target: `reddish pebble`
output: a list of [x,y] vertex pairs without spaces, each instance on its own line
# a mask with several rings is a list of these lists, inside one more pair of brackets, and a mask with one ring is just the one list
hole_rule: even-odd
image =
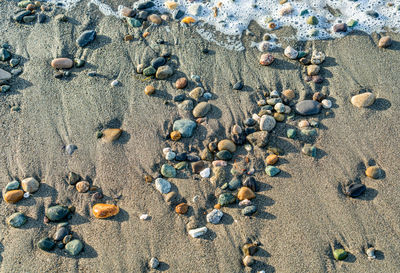
[[268,65],[272,64],[273,60],[274,62],[274,58],[270,53],[266,53],[261,55],[259,63],[264,66],[268,66]]
[[73,61],[71,59],[67,58],[55,58],[57,59],[53,59],[51,63],[51,66],[56,69],[67,69],[72,67],[73,65]]
[[177,89],[182,89],[186,87],[187,85],[187,79],[184,77],[180,78],[176,81],[176,85],[175,83]]
[[182,204],[177,205],[175,208],[176,213],[181,214],[186,214],[186,213],[188,210],[189,206],[185,203],[180,203]]

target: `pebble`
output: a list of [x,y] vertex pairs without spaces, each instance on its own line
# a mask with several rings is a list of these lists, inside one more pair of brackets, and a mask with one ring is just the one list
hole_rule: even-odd
[[73,172],[69,172],[67,178],[68,181],[70,185],[72,185],[76,184],[79,180],[80,179],[79,175]]
[[[17,76],[23,72],[21,68],[16,68],[18,69],[13,69],[12,68],[11,73],[13,76]],[[63,74],[67,75],[65,74],[70,73],[68,71]]]
[[226,150],[232,153],[234,153],[236,150],[236,146],[232,141],[228,139],[225,139],[218,142],[218,146],[217,146],[219,151],[220,151]]
[[190,93],[189,91],[189,96],[194,99],[197,100],[202,96],[203,96],[204,92],[204,89],[201,87],[198,87],[194,88]]
[[151,14],[147,19],[154,24],[159,25],[162,23],[162,20],[160,16],[156,14]]
[[373,247],[369,247],[371,248],[368,248],[366,252],[368,257],[368,260],[371,260],[376,259],[375,253],[375,249]]
[[254,264],[254,258],[248,255],[243,259],[243,264],[248,267],[249,267]]
[[267,99],[267,104],[274,106],[275,105],[278,103],[281,103],[282,102],[281,98],[277,97],[273,98],[271,98]]
[[336,249],[333,251],[333,255],[336,260],[344,260],[348,255],[348,253],[343,249]]
[[20,183],[16,180],[13,181],[8,183],[5,188],[5,191],[15,190],[19,189],[20,185]]
[[286,100],[291,100],[295,98],[295,93],[294,91],[290,89],[285,89],[287,90],[282,91],[282,94],[283,98],[288,99]]
[[267,165],[273,165],[277,163],[275,162],[277,162],[279,158],[278,156],[274,154],[271,154],[267,156],[266,161]]
[[182,137],[187,138],[191,137],[193,134],[193,132],[197,125],[194,121],[186,119],[179,119],[181,120],[176,120],[173,124],[173,129],[174,131],[178,131],[181,133]]
[[39,188],[40,185],[38,181],[34,178],[32,176],[21,181],[21,185],[22,189],[26,192],[32,193],[36,192]]
[[7,218],[7,224],[15,228],[19,228],[27,222],[27,218],[24,214],[20,212],[16,212]]
[[94,30],[88,30],[86,31],[85,31],[80,35],[76,41],[77,45],[81,47],[84,47],[94,40],[96,36],[96,31]]
[[258,186],[256,181],[254,177],[248,177],[248,179],[247,177],[243,183],[243,186],[248,188],[252,190],[254,192],[256,192],[258,190]]
[[200,102],[200,103],[196,105],[196,106],[193,110],[193,116],[196,118],[202,117],[206,116],[211,109],[211,105],[209,103],[205,102]]
[[181,94],[174,96],[173,101],[176,102],[180,102],[184,101],[186,97],[185,94]]
[[247,141],[254,146],[261,147],[265,147],[268,143],[269,139],[269,135],[267,131],[260,131],[249,134],[246,138],[247,140]]
[[376,98],[374,94],[370,92],[366,92],[361,94],[356,95],[351,98],[351,103],[355,106],[359,108],[367,107],[370,106],[374,103]]
[[279,103],[275,104],[274,108],[277,113],[285,113],[286,109],[284,104],[282,103]]
[[332,106],[332,101],[327,99],[323,99],[321,103],[323,108],[326,109],[330,109]]
[[213,167],[223,167],[227,166],[227,162],[223,160],[216,160],[212,162]]
[[76,186],[77,191],[81,193],[85,193],[89,191],[90,186],[89,182],[85,181],[81,181],[77,183]]
[[320,67],[317,65],[310,65],[308,66],[307,67],[307,75],[309,76],[313,76],[318,74],[320,70]]
[[157,258],[154,257],[153,256],[149,262],[149,267],[153,269],[154,269],[158,268],[159,264],[160,264]]
[[54,240],[57,241],[62,241],[65,236],[69,233],[67,228],[65,227],[59,227],[61,228],[57,228],[57,230],[53,237]]
[[155,186],[158,191],[163,194],[169,193],[171,189],[171,185],[170,182],[162,178],[157,178],[155,181]]
[[[11,86],[7,85],[4,85],[0,86],[0,92],[4,93],[9,91],[11,88]],[[19,106],[15,106],[11,109],[13,111],[15,110],[13,109],[14,107],[18,107]],[[17,111],[19,111],[18,109]]]
[[182,203],[180,204],[175,207],[175,212],[179,214],[186,214],[188,210],[189,206],[185,203]]
[[272,177],[280,173],[280,169],[276,168],[278,167],[271,166],[267,166],[265,169],[266,174],[271,177]]
[[176,155],[176,153],[171,151],[169,152],[165,155],[165,159],[171,161],[175,159]]
[[314,16],[310,16],[306,19],[306,23],[310,25],[317,25],[318,23],[318,19]]
[[47,209],[45,215],[46,213],[46,217],[51,221],[55,221],[54,222],[60,221],[66,218],[69,213],[68,207],[57,205],[56,206],[52,206]]
[[240,134],[242,133],[242,129],[239,125],[235,124],[232,128],[232,134]]
[[126,20],[129,26],[135,28],[141,27],[142,25],[141,21],[134,18],[127,17]]
[[210,100],[212,98],[212,94],[208,92],[205,92],[203,96],[206,100]]
[[109,143],[116,141],[121,136],[122,132],[122,130],[118,128],[109,128],[102,131],[103,135],[102,136],[103,141]]
[[12,191],[8,191],[4,194],[4,198],[5,202],[13,204],[19,201],[23,198],[24,192],[21,190],[10,190]]
[[247,206],[241,211],[242,215],[246,216],[250,216],[254,214],[257,210],[257,207],[253,205],[249,205],[251,206]]
[[167,153],[172,151],[173,150],[169,147],[163,148],[163,151],[162,151],[165,156]]
[[272,117],[268,115],[263,115],[260,119],[260,129],[261,131],[265,131],[269,132],[273,130],[275,128],[276,124],[276,120]]
[[67,69],[72,68],[73,64],[73,61],[71,59],[67,58],[55,58],[57,59],[53,59],[51,63],[51,66],[56,69]]
[[152,0],[150,1],[145,1],[141,3],[137,6],[137,9],[140,10],[148,9],[155,6],[154,2]]
[[11,79],[12,77],[11,73],[8,72],[2,69],[0,69],[0,81],[5,81]]
[[79,254],[83,249],[83,245],[81,241],[77,239],[74,239],[65,245],[65,248],[66,252],[72,256],[75,256]]
[[333,27],[333,31],[337,33],[338,32],[346,32],[347,30],[347,24],[345,23],[338,23],[340,24],[335,24]]
[[219,151],[216,155],[217,158],[221,160],[227,160],[225,161],[231,160],[233,156],[230,152],[226,150],[221,150],[223,151]]
[[210,168],[206,168],[200,172],[200,176],[204,178],[208,178],[210,176],[211,170]]
[[113,80],[110,85],[112,86],[110,87],[115,87],[121,84],[120,83],[118,80]]
[[305,144],[302,149],[303,150],[301,150],[303,154],[313,157],[316,157],[317,151],[316,147],[310,144]]
[[315,94],[314,92],[312,99],[315,101],[321,102],[324,98],[325,99],[326,96],[320,92],[316,92]]
[[354,183],[346,187],[345,194],[350,197],[357,197],[361,195],[366,189],[366,186],[362,184],[358,184]]
[[17,66],[20,62],[20,59],[18,58],[12,58],[10,61],[10,66],[13,67]]
[[223,193],[219,195],[218,202],[221,206],[225,206],[233,203],[237,200],[236,199],[234,195],[230,193]]
[[208,213],[206,217],[207,221],[208,222],[214,224],[218,224],[221,220],[223,216],[223,212],[222,211],[218,209],[215,209]]
[[149,85],[145,87],[144,93],[147,95],[151,95],[155,93],[155,89],[154,86],[150,85]]
[[152,60],[150,64],[153,68],[157,69],[162,66],[166,63],[166,61],[164,57],[157,57]]
[[149,66],[143,69],[143,75],[149,77],[147,76],[151,76],[155,74],[156,74],[156,69],[154,67],[150,66]]
[[142,220],[150,220],[150,216],[147,214],[143,214],[141,215],[140,215],[139,219]]
[[144,64],[138,64],[136,68],[136,72],[139,74],[142,74],[144,70]]
[[241,201],[240,200],[239,205],[240,207],[244,207],[252,205],[252,202],[250,200],[246,199]]
[[173,75],[174,71],[173,70],[170,66],[166,65],[158,67],[158,68],[156,72],[156,78],[160,80],[164,80],[168,78]]
[[255,120],[252,118],[247,118],[244,122],[245,126],[254,126],[256,124],[256,120]]
[[240,81],[236,82],[233,86],[233,89],[236,90],[241,90],[242,89],[244,85],[242,81]]
[[315,76],[311,76],[311,81],[318,84],[323,82],[323,80],[324,80],[322,76],[318,75],[313,75]]
[[290,59],[296,59],[298,56],[298,51],[293,48],[294,47],[289,46],[287,47],[286,47],[284,51],[284,55]]
[[187,158],[187,153],[183,152],[179,153],[177,153],[175,159],[175,160],[180,161],[185,161]]
[[99,204],[95,204],[92,208],[93,214],[96,218],[102,218],[100,219],[107,218],[117,215],[119,212],[119,208],[117,205],[111,204],[107,204],[97,203]]
[[304,100],[299,102],[298,102],[295,107],[297,113],[298,113],[301,115],[312,115],[317,114],[319,113],[321,109],[321,105],[317,101],[311,100]]
[[376,166],[371,166],[367,168],[365,172],[366,176],[371,178],[376,179],[380,178],[382,174],[382,170],[378,167]]
[[22,10],[24,11],[21,11],[15,14],[13,17],[14,20],[20,23],[22,22],[24,17],[31,15],[31,11],[27,10]]
[[315,128],[309,129],[305,128],[306,129],[302,129],[300,132],[302,136],[311,137],[316,136],[317,134],[317,132]]
[[6,49],[4,48],[0,48],[0,61],[6,61],[10,60],[12,56],[10,52]]
[[176,169],[172,166],[168,164],[163,164],[161,168],[161,174],[165,177],[172,178],[176,176]]
[[250,200],[256,197],[255,193],[249,188],[244,186],[240,188],[238,194],[237,193],[237,198],[241,201],[246,199]]
[[177,89],[182,89],[186,87],[187,85],[187,81],[186,77],[181,77],[183,78],[179,78],[176,82],[175,85]]
[[136,11],[128,7],[123,7],[121,10],[121,15],[125,17],[134,17],[136,15]]
[[164,3],[167,8],[171,10],[175,10],[178,6],[179,4],[177,2],[173,1],[167,1]]
[[391,46],[392,42],[392,40],[390,36],[384,36],[382,37],[381,37],[378,43],[378,47],[382,48],[386,48],[390,46]]
[[55,247],[55,243],[49,238],[44,238],[37,243],[37,247],[42,250],[48,252],[54,249]]
[[204,169],[205,165],[203,161],[198,161],[193,163],[192,164],[192,172],[196,174],[200,173],[203,169]]
[[264,66],[267,66],[273,63],[274,59],[273,55],[269,53],[265,53],[267,54],[262,54],[260,58],[259,63]]
[[194,238],[197,238],[203,235],[208,231],[207,227],[200,227],[202,228],[193,229],[188,231],[189,235],[190,235]]
[[298,123],[298,127],[301,128],[306,128],[310,126],[309,122],[306,120],[302,120]]
[[311,63],[317,65],[318,65],[324,62],[324,61],[326,57],[324,53],[322,52],[317,51],[313,51],[311,58]]

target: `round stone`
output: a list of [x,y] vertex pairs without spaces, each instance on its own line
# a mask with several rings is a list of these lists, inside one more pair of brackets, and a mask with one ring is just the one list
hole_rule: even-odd
[[242,128],[238,125],[234,125],[232,128],[232,134],[241,134],[242,132]]
[[147,76],[151,76],[155,74],[156,73],[156,69],[154,67],[150,66],[143,69],[143,75],[149,77]]
[[85,181],[81,181],[76,184],[76,190],[81,193],[85,193],[89,191],[90,186],[89,182]]
[[171,161],[175,159],[176,155],[176,153],[171,151],[169,152],[165,155],[165,159]]
[[207,221],[208,222],[214,224],[218,224],[221,220],[223,216],[223,212],[222,211],[218,209],[215,209],[208,213],[206,217]]
[[8,183],[5,188],[5,191],[15,190],[19,189],[20,185],[20,183],[16,180],[13,181]]
[[73,64],[73,61],[71,59],[67,58],[55,58],[57,59],[53,59],[51,63],[51,66],[56,69],[67,69],[72,68]]
[[24,192],[21,190],[10,190],[12,191],[8,191],[4,194],[4,198],[5,202],[13,204],[19,201],[23,198]]
[[95,204],[92,209],[93,215],[97,218],[108,218],[117,215],[119,212],[119,208],[117,205],[109,204],[105,204],[97,203],[99,204]]
[[279,158],[278,156],[274,154],[271,154],[267,156],[266,161],[267,165],[273,165],[277,163],[275,162],[277,162]]
[[46,251],[48,252],[54,249],[55,245],[55,243],[49,238],[45,238],[41,240],[37,243],[38,248],[44,251]]
[[251,206],[247,206],[241,211],[242,215],[246,216],[250,216],[254,214],[257,210],[256,206],[254,205],[249,205]]
[[153,269],[156,269],[159,265],[160,264],[157,258],[153,257],[149,262],[149,267]]
[[182,89],[186,87],[187,85],[187,81],[186,77],[181,77],[183,78],[179,78],[176,82],[175,85],[177,89]]
[[280,169],[276,168],[278,167],[271,166],[267,166],[265,169],[266,174],[271,177],[275,176],[280,173]]
[[176,141],[180,140],[181,138],[181,133],[178,131],[174,131],[170,133],[170,136],[171,140]]
[[75,256],[79,254],[83,249],[83,245],[81,241],[77,239],[74,239],[65,245],[65,248],[66,252],[72,256]]
[[293,48],[294,47],[289,46],[287,47],[286,47],[284,51],[284,55],[290,59],[296,59],[298,56],[298,51]]
[[295,107],[297,113],[301,114],[302,115],[312,115],[317,114],[320,112],[321,106],[319,102],[312,100],[305,100],[298,102]]
[[189,206],[185,203],[182,203],[180,204],[175,207],[175,212],[179,214],[186,214],[188,210]]
[[284,121],[285,117],[286,116],[282,113],[277,113],[276,111],[273,116],[276,121],[280,122]]
[[376,166],[371,166],[367,168],[365,172],[366,176],[371,178],[376,179],[380,178],[382,174],[382,170],[378,167]]
[[332,103],[331,100],[325,99],[321,102],[323,108],[326,109],[330,109],[332,107]]
[[381,37],[378,43],[378,46],[381,48],[385,48],[389,47],[392,43],[392,40],[390,36],[385,36]]
[[317,65],[312,64],[312,65],[307,66],[307,75],[309,76],[313,76],[318,75],[319,71],[320,71],[320,67]]
[[218,142],[218,150],[221,151],[226,150],[232,153],[234,153],[236,150],[236,146],[233,141],[232,141],[228,139],[225,139]]
[[322,52],[317,51],[313,51],[311,59],[311,63],[317,65],[318,65],[324,62],[324,61],[326,57],[324,53]]
[[19,228],[26,223],[27,219],[27,218],[24,214],[20,212],[16,212],[7,218],[7,223],[11,226],[15,228]]
[[284,113],[285,111],[285,105],[282,103],[277,103],[277,105],[276,103],[274,107],[275,111],[277,111],[279,113]]
[[374,94],[370,92],[366,92],[361,94],[356,95],[351,98],[351,103],[355,106],[359,108],[367,107],[372,105],[374,102],[376,98]]
[[156,14],[150,14],[152,15],[148,16],[147,20],[148,18],[148,22],[149,21],[157,25],[160,25],[162,23],[162,19]]
[[244,186],[240,188],[238,194],[237,193],[237,198],[241,201],[246,199],[250,200],[256,197],[255,193],[249,188]]
[[225,206],[234,203],[236,200],[235,196],[233,194],[229,193],[223,193],[219,196],[218,201],[218,202],[221,206]]
[[161,174],[165,177],[172,178],[176,176],[176,169],[172,166],[168,164],[163,164],[161,168]]
[[169,181],[166,180],[161,178],[157,178],[155,181],[155,186],[158,191],[163,194],[169,193],[171,189],[171,185]]
[[160,80],[164,80],[172,76],[174,72],[172,68],[170,66],[166,65],[159,67],[156,72],[156,78]]
[[259,63],[264,66],[267,66],[273,63],[274,59],[274,57],[269,53],[265,53],[267,54],[262,54],[260,58]]
[[193,132],[197,125],[194,121],[185,119],[180,119],[182,120],[176,120],[173,125],[173,129],[174,131],[178,131],[181,133],[182,137],[187,138],[192,136]]
[[266,131],[268,132],[275,128],[276,124],[276,120],[271,116],[267,115],[263,115],[260,119],[260,130],[262,131]]
[[291,100],[295,98],[295,93],[294,91],[290,89],[285,89],[287,90],[282,91],[282,95],[284,99]]
[[155,89],[154,86],[150,85],[149,85],[145,87],[144,93],[147,95],[151,95],[155,93]]
[[211,109],[211,105],[209,103],[205,102],[201,102],[196,105],[196,106],[193,110],[193,116],[196,118],[202,117],[206,116]]
[[45,213],[47,218],[51,221],[60,221],[65,219],[69,213],[68,207],[57,205],[55,206],[49,207]]
[[227,150],[223,150],[219,151],[216,155],[217,158],[221,160],[225,160],[227,161],[231,159],[232,159],[233,156],[232,153]]

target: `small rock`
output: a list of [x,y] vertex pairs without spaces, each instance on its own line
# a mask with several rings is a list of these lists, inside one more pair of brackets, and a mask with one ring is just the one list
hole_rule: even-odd
[[382,174],[382,170],[378,167],[376,166],[371,166],[367,168],[365,172],[366,176],[371,178],[376,179],[380,178]]
[[15,228],[19,228],[27,222],[27,218],[24,214],[20,212],[16,212],[7,218],[7,223],[11,226]]
[[68,207],[57,205],[55,206],[49,207],[46,211],[46,217],[51,221],[57,222],[65,219],[69,213]]
[[282,91],[282,95],[284,99],[289,100],[291,100],[295,98],[295,92],[293,90],[289,89]]
[[226,150],[232,153],[234,153],[236,150],[236,146],[232,141],[228,139],[225,139],[218,142],[218,146],[217,146],[219,151],[220,151]]
[[188,210],[189,206],[185,203],[182,203],[180,204],[175,207],[175,212],[179,214],[186,214]]
[[294,129],[288,129],[287,132],[287,137],[293,139],[296,135],[296,130]]
[[200,172],[200,176],[204,178],[208,178],[210,176],[210,172],[211,172],[210,168],[206,168]]
[[254,177],[248,177],[248,179],[247,177],[243,183],[243,186],[249,188],[254,192],[256,192],[258,190],[258,186],[256,181]]
[[55,243],[49,238],[45,238],[41,240],[37,243],[38,248],[44,251],[50,252],[50,251],[54,249],[55,245]]
[[368,260],[371,260],[376,259],[375,252],[375,251],[374,247],[371,247],[367,249],[366,253],[368,257]]
[[222,211],[218,209],[214,209],[214,210],[207,214],[207,217],[206,215],[207,222],[214,224],[218,224],[223,216],[223,212]]
[[246,216],[250,216],[254,214],[257,210],[257,207],[253,205],[249,205],[251,206],[248,206],[243,209],[242,208],[241,214],[242,212],[242,215]]
[[88,30],[86,31],[85,31],[80,35],[76,41],[77,45],[81,47],[84,47],[94,40],[96,36],[96,31],[94,30]]
[[378,43],[378,47],[382,48],[386,48],[390,46],[391,46],[392,42],[392,40],[390,36],[384,36],[382,37],[381,37]]
[[345,23],[338,23],[340,24],[335,24],[333,27],[333,31],[337,33],[338,32],[346,32],[347,30],[347,24]]
[[65,248],[66,252],[72,256],[75,256],[79,254],[83,249],[83,245],[81,241],[77,239],[74,239],[65,245]]
[[121,10],[121,15],[125,17],[134,17],[136,15],[136,11],[128,7],[123,7]]
[[89,182],[85,181],[81,181],[77,183],[76,186],[77,191],[81,193],[85,193],[89,191],[90,186]]
[[196,174],[200,173],[203,169],[204,169],[205,165],[203,161],[198,161],[193,163],[192,164],[192,172]]
[[284,51],[284,55],[290,59],[294,59],[293,60],[297,58],[298,56],[298,51],[296,51],[293,47],[289,46],[287,47],[286,47]]
[[323,108],[326,109],[330,109],[332,107],[332,103],[331,100],[325,99],[323,99],[321,103]]
[[102,138],[104,142],[110,143],[116,141],[121,136],[122,132],[122,130],[118,128],[109,128],[102,131],[103,135]]
[[202,228],[193,229],[188,231],[189,235],[190,235],[194,238],[197,238],[205,234],[207,231],[208,230],[207,227],[200,227]]
[[119,212],[119,208],[117,205],[109,204],[105,204],[97,203],[99,204],[95,204],[92,208],[93,215],[97,218],[103,219],[104,218],[108,218],[117,215]]
[[151,14],[147,19],[154,24],[159,25],[163,22],[162,21],[161,17],[156,14]]
[[160,66],[157,70],[156,74],[156,78],[160,80],[164,80],[168,78],[173,75],[174,71],[173,70],[170,66],[166,65],[162,66]]
[[225,206],[234,203],[236,200],[235,196],[230,193],[223,193],[219,196],[218,201],[218,202],[221,206]]
[[277,155],[273,154],[271,154],[267,156],[266,161],[267,165],[274,165],[278,160],[279,159]]
[[370,106],[374,103],[376,98],[374,94],[370,92],[366,92],[361,94],[356,95],[351,98],[351,103],[355,106],[359,108],[367,107]]
[[147,77],[156,74],[157,70],[153,67],[151,66],[149,66],[144,69],[143,70],[143,75]]
[[39,188],[40,185],[38,181],[34,178],[32,176],[21,181],[21,185],[22,189],[26,192],[32,193],[36,192]]
[[312,99],[315,101],[321,102],[324,98],[325,99],[326,96],[320,92],[316,92],[315,94],[314,92]]
[[243,264],[248,267],[249,267],[254,264],[254,258],[251,256],[247,255],[243,260]]
[[13,204],[19,201],[23,198],[24,192],[21,190],[10,190],[12,191],[8,191],[4,194],[4,198],[5,202]]
[[176,153],[171,151],[169,152],[165,155],[165,159],[171,161],[175,159],[176,155]]
[[348,255],[348,253],[343,249],[336,249],[333,251],[333,255],[336,260],[344,260]]
[[310,25],[317,25],[318,23],[318,19],[314,16],[310,16],[306,19],[306,23]]
[[12,77],[11,73],[8,72],[2,69],[0,69],[0,81],[6,81],[12,78]]
[[177,89],[182,89],[186,87],[187,85],[187,81],[186,77],[181,77],[183,78],[179,78],[176,82],[175,85]]
[[76,184],[79,180],[80,179],[79,175],[73,172],[69,172],[67,178],[70,185],[72,185]]
[[51,66],[56,69],[67,69],[72,68],[73,64],[73,61],[71,59],[67,58],[55,58],[57,59],[53,59],[51,63]]
[[269,53],[265,53],[267,54],[262,54],[260,58],[259,63],[264,66],[267,66],[273,63],[274,59],[273,55]]
[[140,215],[139,219],[142,220],[150,220],[150,216],[147,214],[143,214],[141,215]]
[[141,21],[138,20],[134,18],[131,18],[127,17],[126,20],[129,26],[132,27],[137,28],[142,26],[142,25]]
[[312,145],[308,144],[305,144],[302,149],[302,153],[304,154],[312,157],[316,157],[317,151],[316,147]]
[[169,193],[171,189],[171,185],[169,181],[166,180],[161,178],[157,178],[155,181],[155,186],[158,191],[163,194]]
[[357,197],[361,195],[366,190],[366,186],[362,184],[358,184],[354,183],[346,187],[345,194],[350,197]]
[[250,200],[256,197],[255,193],[249,188],[244,186],[240,188],[238,194],[237,193],[237,198],[241,201],[246,199]]
[[207,115],[207,114],[211,109],[211,105],[209,103],[205,102],[200,102],[193,110],[193,116],[196,118],[203,117]]
[[318,65],[324,62],[324,61],[326,57],[324,53],[323,52],[313,51],[311,59],[311,63],[317,65]]
[[20,184],[17,180],[13,180],[15,181],[10,182],[6,185],[5,189],[6,193],[8,191],[15,190],[19,189],[20,185]]
[[176,120],[173,125],[173,129],[174,131],[178,131],[181,133],[182,137],[187,138],[192,136],[193,135],[193,131],[196,127],[198,125],[194,121],[186,119],[182,119],[180,120]]
[[276,124],[276,120],[272,117],[268,115],[263,115],[260,120],[260,129],[261,131],[265,131],[269,132],[273,130],[275,128]]
[[307,67],[307,75],[312,76],[317,75],[319,73],[320,69],[321,68],[317,65],[310,65],[308,66]]
[[311,100],[304,100],[299,102],[298,102],[295,107],[297,113],[301,114],[302,115],[312,115],[317,114],[319,113],[321,109],[321,105],[317,101]]
[[154,269],[158,268],[159,264],[160,264],[157,258],[153,257],[149,262],[149,267],[153,269]]
[[197,87],[193,89],[189,94],[190,97],[196,100],[198,100],[202,95],[203,97],[204,91],[205,90],[201,87]]
[[6,61],[10,60],[12,56],[10,52],[6,49],[4,48],[0,48],[0,61]]
[[256,132],[249,134],[246,138],[249,143],[250,143],[254,146],[261,147],[265,147],[268,143],[269,139],[269,135],[267,131],[258,131],[260,132]]
[[59,227],[53,237],[54,240],[57,241],[62,241],[65,236],[69,233],[67,228],[65,227],[60,227],[60,229]]
[[236,90],[241,90],[242,89],[244,85],[242,81],[239,81],[233,85],[233,89]]
[[161,174],[165,177],[172,178],[176,176],[176,169],[172,166],[168,164],[163,164],[161,168]]
[[155,89],[154,86],[150,85],[149,85],[145,87],[144,93],[147,95],[151,95],[155,93]]

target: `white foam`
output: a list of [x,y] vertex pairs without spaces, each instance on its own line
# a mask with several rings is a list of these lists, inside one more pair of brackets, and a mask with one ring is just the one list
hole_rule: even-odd
[[[392,0],[393,6],[389,6],[385,0],[305,0],[289,1],[282,6],[278,0],[210,0],[205,3],[198,1],[176,0],[178,6],[187,16],[194,5],[200,5],[201,9],[197,16],[190,15],[197,20],[212,26],[215,31],[205,30],[202,23],[196,31],[205,39],[234,50],[242,50],[244,46],[240,44],[240,37],[252,20],[256,21],[259,25],[267,30],[268,22],[273,21],[278,27],[291,26],[297,30],[296,36],[297,40],[325,39],[341,37],[345,34],[334,33],[332,29],[333,25],[340,22],[346,23],[355,19],[358,23],[353,29],[361,30],[369,34],[384,31],[388,28],[400,33],[400,0]],[[104,14],[118,16],[119,12],[113,10],[101,0],[91,0],[90,3],[97,5]],[[161,12],[172,12],[165,7],[166,0],[154,0],[156,8]],[[62,3],[67,9],[81,0],[50,0],[50,2]],[[305,23],[308,16],[317,16],[319,23],[315,26]],[[280,15],[280,10],[290,4],[293,9],[292,13],[285,15]],[[336,17],[328,10],[327,6],[340,11],[340,15]],[[375,18],[365,13],[370,10],[377,12],[379,17]],[[315,36],[310,36],[310,30],[317,29],[319,34]],[[215,18],[213,8],[218,6],[218,14]],[[301,16],[300,12],[308,9],[308,14]],[[222,39],[220,33],[227,36]],[[142,0],[133,5],[138,5]],[[281,39],[286,37],[278,37]]]

